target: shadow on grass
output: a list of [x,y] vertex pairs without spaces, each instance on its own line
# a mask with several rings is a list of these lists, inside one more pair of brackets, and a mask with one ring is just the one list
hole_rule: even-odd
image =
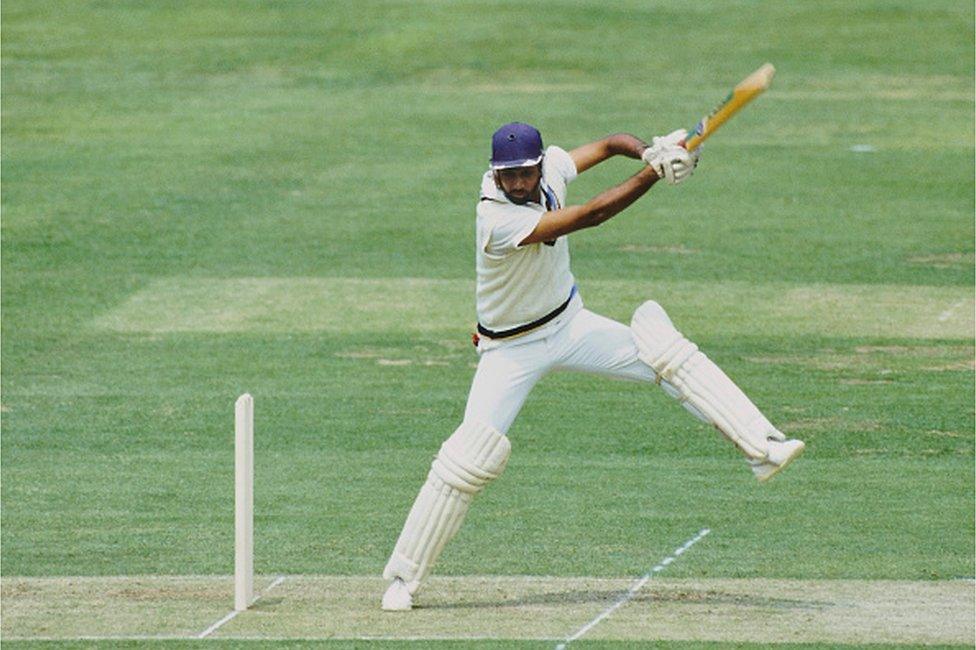
[[[790,599],[712,591],[686,590],[649,590],[634,597],[630,602],[648,604],[661,603],[699,605],[720,605],[772,610],[822,610],[841,606],[837,602]],[[627,591],[621,590],[568,590],[492,600],[487,599],[426,605],[420,604],[418,608],[436,610],[518,607],[538,605],[569,605],[602,604],[611,605],[624,597]]]

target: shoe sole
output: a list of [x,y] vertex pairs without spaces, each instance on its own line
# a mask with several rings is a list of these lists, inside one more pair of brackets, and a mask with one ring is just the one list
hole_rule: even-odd
[[797,450],[781,464],[777,466],[768,474],[761,477],[757,476],[757,479],[760,483],[764,483],[768,481],[778,474],[787,467],[805,451],[805,443],[801,443]]

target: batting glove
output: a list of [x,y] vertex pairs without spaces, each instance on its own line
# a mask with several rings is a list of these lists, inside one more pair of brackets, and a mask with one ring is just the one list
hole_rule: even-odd
[[678,129],[664,136],[656,136],[652,138],[652,144],[646,148],[642,154],[642,158],[647,164],[651,165],[651,160],[655,158],[667,148],[681,145],[687,137],[687,130],[683,129]]
[[673,145],[661,149],[658,153],[649,159],[644,157],[645,162],[657,173],[658,177],[673,185],[679,184],[692,175],[696,164],[696,157],[681,146]]

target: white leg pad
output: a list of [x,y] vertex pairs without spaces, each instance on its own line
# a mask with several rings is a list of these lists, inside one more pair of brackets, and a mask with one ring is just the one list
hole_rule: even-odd
[[648,301],[639,307],[633,316],[631,327],[639,358],[654,369],[662,386],[670,394],[683,402],[689,411],[711,423],[751,458],[762,461],[768,457],[768,438],[783,437],[748,398],[724,372],[674,327],[663,308],[654,301]]
[[488,425],[463,423],[443,444],[415,501],[384,572],[385,579],[402,578],[411,593],[416,592],[446,544],[459,529],[474,496],[503,471],[511,451],[511,445],[507,437]]

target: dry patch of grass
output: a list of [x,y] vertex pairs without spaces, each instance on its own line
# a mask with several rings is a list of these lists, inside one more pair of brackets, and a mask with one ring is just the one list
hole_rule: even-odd
[[797,434],[821,431],[858,431],[863,432],[878,431],[883,428],[883,423],[877,420],[870,419],[862,420],[853,420],[841,417],[816,417],[791,420],[783,422],[779,427],[783,432]]
[[913,264],[935,268],[958,268],[973,265],[976,260],[976,255],[969,253],[943,253],[920,256],[908,257],[908,261]]
[[973,345],[936,345],[920,344],[911,346],[897,345],[875,346],[856,346],[852,351],[829,348],[809,353],[749,356],[745,358],[750,363],[808,368],[813,370],[836,373],[840,384],[853,385],[890,384],[898,372],[934,372],[971,371],[976,369]]
[[926,434],[932,436],[939,438],[960,438],[965,437],[963,433],[956,431],[929,430],[925,432]]
[[970,359],[944,364],[932,366],[926,366],[921,369],[932,372],[970,371],[976,370],[976,359]]
[[464,90],[480,93],[512,93],[535,94],[575,92],[592,92],[592,86],[584,84],[560,83],[514,83],[510,84],[492,83],[477,83],[466,87]]
[[473,346],[465,340],[442,341],[435,345],[420,345],[407,349],[392,347],[365,346],[340,351],[335,353],[336,357],[346,359],[362,360],[381,366],[411,366],[415,365],[427,367],[434,366],[444,367],[459,364],[467,365],[471,360],[473,353]]

